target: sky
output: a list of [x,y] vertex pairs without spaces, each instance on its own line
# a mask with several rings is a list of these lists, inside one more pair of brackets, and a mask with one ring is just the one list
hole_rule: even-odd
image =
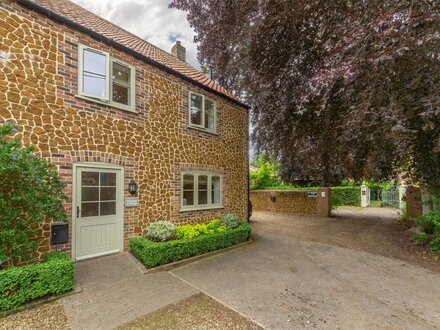
[[171,48],[177,39],[181,41],[183,46],[186,48],[187,62],[199,70],[200,65],[197,59],[197,46],[193,43],[195,33],[188,23],[185,12],[174,9],[168,9],[169,0],[71,0],[82,7],[115,24],[168,52],[171,52]]

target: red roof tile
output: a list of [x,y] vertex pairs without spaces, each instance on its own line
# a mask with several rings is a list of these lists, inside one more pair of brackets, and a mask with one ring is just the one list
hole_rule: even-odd
[[[180,60],[171,54],[155,46],[135,35],[108,21],[77,5],[67,0],[31,0],[34,4],[61,16],[101,35],[116,42],[169,68],[176,72],[181,74],[194,81],[207,87],[212,90],[238,102],[243,105],[241,101],[233,94],[217,83],[207,78],[206,75],[196,69],[187,63]],[[26,1],[18,1],[26,5]]]

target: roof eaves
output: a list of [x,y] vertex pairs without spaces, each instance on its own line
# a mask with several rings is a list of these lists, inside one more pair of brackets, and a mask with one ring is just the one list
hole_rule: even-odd
[[134,57],[160,69],[168,73],[178,77],[195,85],[207,91],[217,95],[231,102],[249,110],[250,106],[207,86],[165,65],[154,60],[149,57],[138,52],[95,31],[73,21],[66,17],[56,13],[42,6],[31,0],[17,0],[18,3],[48,17],[53,20],[66,25],[86,34],[97,40],[122,51]]

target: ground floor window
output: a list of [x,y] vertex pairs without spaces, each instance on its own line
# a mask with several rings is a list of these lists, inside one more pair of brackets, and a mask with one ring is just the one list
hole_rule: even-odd
[[181,175],[181,210],[188,210],[214,208],[222,206],[222,177],[219,175],[214,173],[198,172],[183,172]]

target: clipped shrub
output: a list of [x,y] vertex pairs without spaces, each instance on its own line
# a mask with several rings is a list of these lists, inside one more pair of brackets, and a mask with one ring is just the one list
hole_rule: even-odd
[[215,219],[213,220],[207,224],[208,229],[216,231],[221,225],[222,227],[221,221],[219,219]]
[[440,253],[440,237],[438,237],[436,238],[430,242],[430,247],[432,252],[439,253]]
[[153,242],[140,236],[130,239],[129,245],[131,253],[147,267],[153,267],[180,260],[212,251],[224,248],[245,242],[249,239],[251,228],[247,222],[242,222],[237,228],[230,230],[226,230],[209,235],[201,235],[197,236],[192,239],[179,239],[166,242]]
[[191,239],[198,236],[203,235],[212,235],[218,232],[222,232],[228,229],[221,224],[220,220],[215,219],[210,222],[211,223],[205,224],[185,225],[177,226],[176,231],[176,239]]
[[436,234],[440,236],[440,211],[434,211],[429,213],[419,216],[415,218],[415,223],[423,229],[425,233],[432,234],[436,233]]
[[240,218],[238,215],[231,213],[225,213],[221,218],[221,224],[227,228],[229,229],[233,229],[237,227],[240,223]]
[[173,239],[176,235],[176,226],[172,223],[168,221],[156,221],[158,222],[151,223],[147,228],[147,237],[151,240],[157,242],[164,242]]
[[417,233],[416,233],[413,239],[414,244],[417,245],[422,245],[427,241],[428,237],[429,236],[425,233],[423,232],[419,232]]
[[194,226],[190,225],[180,225],[182,226],[177,226],[176,231],[176,239],[191,239],[200,235],[200,232],[195,229]]
[[8,268],[0,271],[0,310],[5,311],[19,306],[27,302],[50,295],[58,295],[72,290],[74,286],[74,270],[73,261],[64,252],[55,252],[47,255],[44,262],[24,266]]
[[361,187],[341,186],[339,187],[331,187],[331,205],[333,209],[339,206],[361,206]]
[[214,233],[214,231],[209,229],[208,228],[206,224],[195,224],[194,227],[195,230],[199,232],[200,235],[205,235]]

